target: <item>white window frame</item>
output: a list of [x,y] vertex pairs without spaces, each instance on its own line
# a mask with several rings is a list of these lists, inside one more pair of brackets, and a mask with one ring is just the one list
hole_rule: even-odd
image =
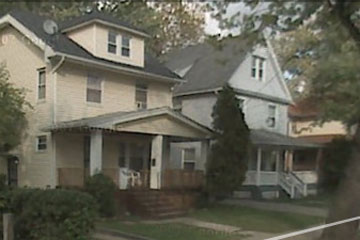
[[[36,87],[37,91],[36,91],[37,93],[37,101],[40,102],[44,102],[46,99],[46,68],[45,67],[37,69],[37,89]],[[44,96],[43,98],[39,98],[40,91],[40,87],[43,87],[44,89]],[[44,74],[44,81],[41,85],[40,82],[40,78],[41,74]]]
[[[101,105],[103,103],[104,89],[104,79],[98,75],[97,74],[89,73],[88,74],[86,80],[86,93],[85,100],[87,104]],[[100,102],[98,102],[88,101],[88,83],[89,77],[93,77],[98,79],[100,82]],[[97,89],[91,89],[94,90],[99,90]]]
[[[107,53],[114,54],[116,55],[118,51],[117,40],[117,35],[119,35],[115,32],[111,30],[109,31],[108,32],[107,47]],[[110,42],[110,36],[112,33],[115,37],[115,41],[114,42]],[[115,47],[115,52],[113,52],[109,51],[109,46]]]
[[[182,157],[181,158],[182,162],[181,163],[182,169],[184,169],[185,163],[194,163],[194,168],[193,170],[195,171],[197,166],[196,165],[196,148],[192,147],[187,147],[189,148],[183,148],[181,154]],[[194,160],[185,160],[185,151],[188,150],[194,150]]]
[[[267,114],[266,123],[267,127],[271,129],[275,129],[277,127],[278,115],[278,106],[275,104],[268,104],[267,109]],[[275,119],[274,124],[274,126],[269,126],[267,122],[268,120],[268,118],[269,120],[271,116],[269,115],[269,111],[270,107],[274,107],[274,121]]]
[[[130,58],[131,56],[131,37],[126,35],[122,35],[121,38],[121,42],[120,55],[123,57]],[[124,38],[127,38],[129,43],[129,45],[128,46],[124,46],[123,41]],[[124,55],[123,54],[123,49],[128,49],[129,54],[128,56]]]
[[[263,57],[258,56],[256,55],[252,55],[251,62],[251,73],[250,73],[252,78],[257,80],[263,82],[265,81],[266,65],[266,59]],[[262,78],[260,78],[260,62],[263,61],[262,68],[261,67],[262,73]],[[253,71],[255,68],[255,76],[253,76]],[[253,64],[255,59],[255,67]]]
[[[36,147],[35,145],[36,152],[45,152],[48,148],[48,142],[47,135],[39,135],[37,136],[36,137]],[[40,138],[41,138],[44,137],[45,139],[45,143],[41,143],[44,144],[45,144],[45,149],[39,149],[40,142]]]
[[[140,83],[136,83],[135,88],[135,102],[136,108],[137,110],[146,109],[148,108],[148,85],[146,84]],[[145,92],[146,94],[146,101],[144,105],[144,102],[138,101],[137,102],[136,95],[137,95],[137,91]],[[145,86],[145,88],[141,88],[140,86]]]

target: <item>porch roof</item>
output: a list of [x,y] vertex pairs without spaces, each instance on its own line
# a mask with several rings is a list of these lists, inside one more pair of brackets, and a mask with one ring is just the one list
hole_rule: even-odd
[[253,144],[255,145],[259,145],[273,147],[280,147],[289,149],[304,148],[320,148],[324,145],[311,142],[304,139],[296,138],[276,133],[261,129],[257,129],[255,130],[251,130],[251,132],[250,136]]
[[59,131],[69,129],[77,129],[81,128],[86,129],[100,129],[123,132],[132,132],[150,134],[156,134],[194,138],[210,138],[212,130],[177,112],[167,107],[160,108],[148,109],[126,112],[117,112],[105,114],[87,118],[77,119],[76,120],[60,122],[44,129],[48,131]]

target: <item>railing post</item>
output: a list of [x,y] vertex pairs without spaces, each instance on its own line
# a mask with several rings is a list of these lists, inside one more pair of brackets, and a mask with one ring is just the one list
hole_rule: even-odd
[[14,240],[14,231],[13,226],[14,228],[13,219],[13,214],[9,213],[5,213],[4,215],[3,213],[3,239],[6,240]]

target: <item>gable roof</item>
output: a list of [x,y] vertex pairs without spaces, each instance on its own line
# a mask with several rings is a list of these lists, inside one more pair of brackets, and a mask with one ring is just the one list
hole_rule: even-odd
[[0,21],[3,17],[10,16],[20,23],[24,27],[33,33],[33,34],[54,51],[56,55],[65,56],[76,59],[80,61],[89,62],[114,68],[120,68],[126,71],[139,72],[143,74],[155,77],[157,76],[162,77],[169,78],[172,80],[182,80],[179,76],[160,63],[157,59],[146,53],[145,52],[144,67],[139,67],[127,64],[112,61],[97,57],[96,57],[69,38],[63,33],[59,33],[55,35],[48,35],[43,29],[43,24],[45,20],[49,19],[49,18],[41,16],[25,11],[14,10],[0,17]]
[[175,89],[176,96],[187,93],[220,88],[227,82],[239,66],[247,56],[248,50],[237,38],[233,38],[222,41],[220,49],[209,43],[205,43],[189,47],[176,51],[168,56],[169,60],[164,64],[175,72],[186,68],[190,68],[183,77],[187,82],[182,84]]
[[136,121],[141,119],[145,119],[157,116],[165,115],[170,116],[185,124],[194,128],[203,133],[209,137],[212,133],[211,129],[173,110],[168,107],[162,107],[160,108],[149,109],[126,112],[116,112],[100,115],[94,117],[84,118],[70,121],[60,122],[45,129],[48,130],[56,130],[76,128],[88,128],[112,130],[115,130],[115,125]]
[[100,22],[104,24],[109,25],[129,31],[142,36],[144,37],[148,37],[149,35],[143,30],[135,27],[112,16],[96,11],[92,11],[94,12],[77,17],[71,19],[60,23],[60,31],[65,32],[84,26],[93,22]]

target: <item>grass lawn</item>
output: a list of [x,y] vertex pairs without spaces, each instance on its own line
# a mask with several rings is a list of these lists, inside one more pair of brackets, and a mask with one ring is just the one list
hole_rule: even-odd
[[332,199],[335,196],[328,194],[324,195],[319,195],[309,196],[304,198],[296,199],[284,199],[284,198],[269,200],[262,200],[265,201],[284,203],[289,203],[302,206],[312,207],[323,208],[327,209],[330,206]]
[[238,207],[222,205],[217,205],[208,209],[197,210],[190,214],[190,217],[205,221],[241,227],[244,230],[258,231],[262,232],[279,233],[303,229],[313,225],[321,224],[324,219],[320,217],[315,217],[291,213],[286,213],[262,210],[245,207]]
[[191,239],[202,240],[239,240],[244,239],[242,235],[236,234],[230,234],[222,233],[200,228],[179,224],[171,223],[173,224],[145,224],[137,222],[127,223],[119,221],[108,221],[97,224],[98,226],[113,229],[146,237],[151,238],[155,240],[187,240]]

